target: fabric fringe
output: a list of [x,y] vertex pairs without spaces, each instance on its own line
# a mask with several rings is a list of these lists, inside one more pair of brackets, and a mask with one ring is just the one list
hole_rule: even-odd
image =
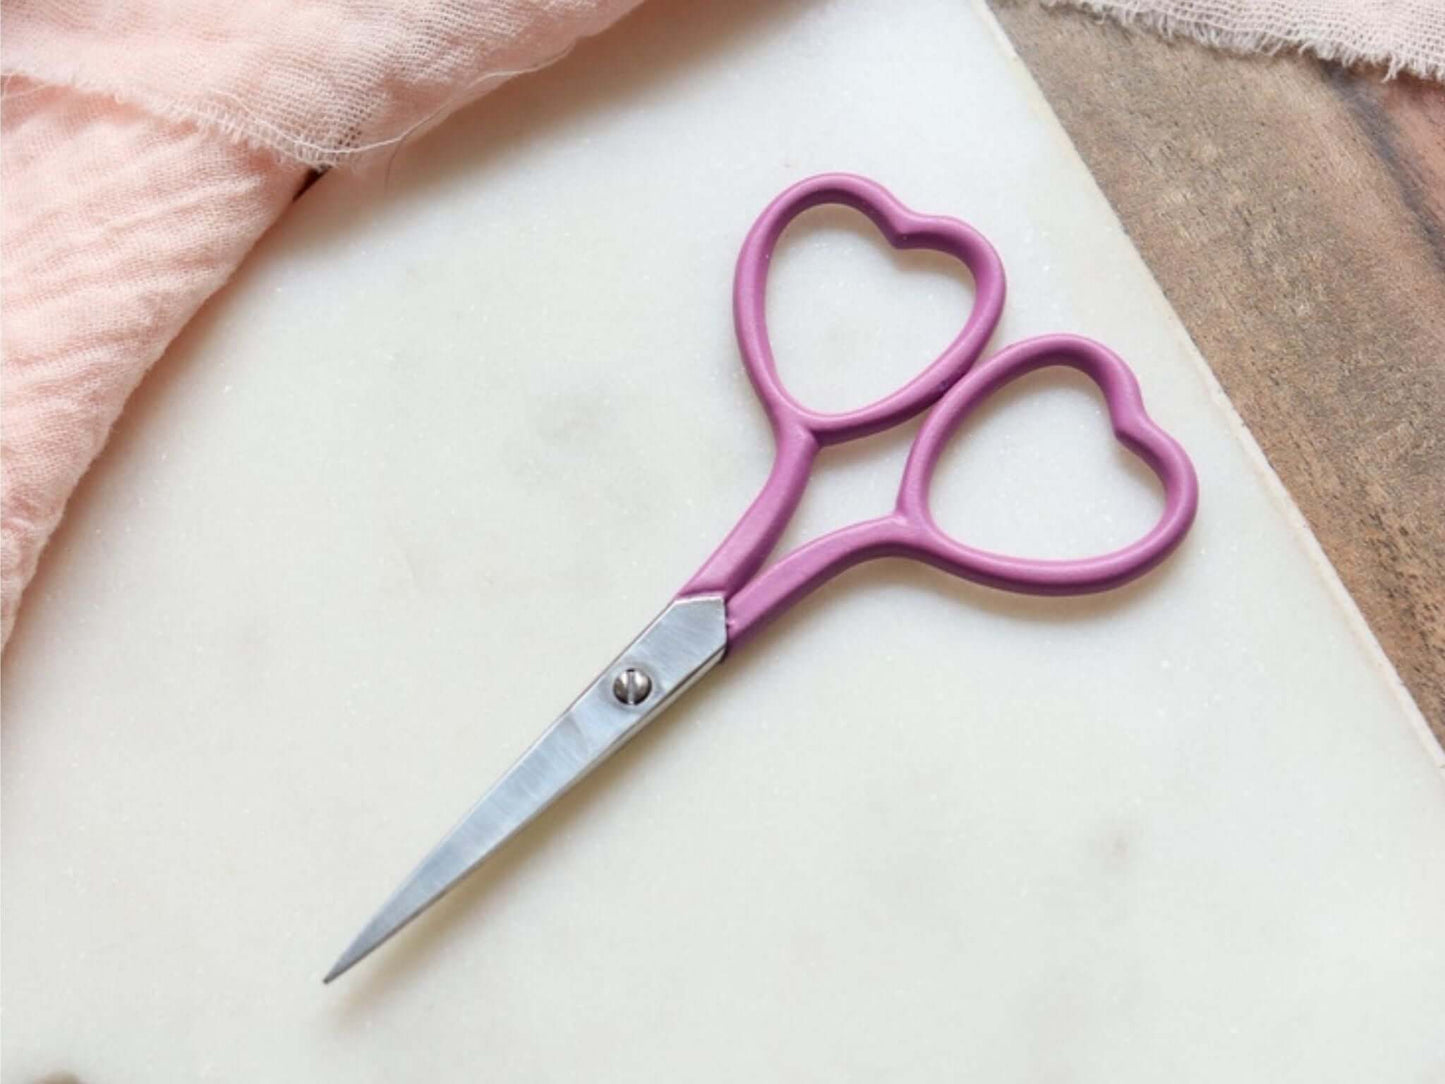
[[[1428,81],[1445,82],[1445,6],[1401,6],[1407,17],[1371,25],[1370,5],[1338,4],[1323,0],[1301,0],[1296,4],[1261,5],[1250,11],[1237,4],[1162,0],[1152,3],[1122,0],[1041,0],[1050,8],[1072,7],[1111,20],[1131,30],[1145,30],[1173,40],[1181,38],[1238,55],[1296,52],[1353,69],[1377,68],[1387,81],[1405,73]],[[1392,41],[1370,44],[1370,38],[1393,37]],[[1312,31],[1309,24],[1322,24]]]

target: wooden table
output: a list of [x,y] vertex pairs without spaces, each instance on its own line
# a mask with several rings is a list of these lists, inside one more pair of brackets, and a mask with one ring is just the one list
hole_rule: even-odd
[[1070,10],[993,0],[996,13],[1194,339],[1316,534],[1435,732],[1445,742],[1445,90],[1407,77],[1388,82],[1300,56],[1239,57],[1131,31]]

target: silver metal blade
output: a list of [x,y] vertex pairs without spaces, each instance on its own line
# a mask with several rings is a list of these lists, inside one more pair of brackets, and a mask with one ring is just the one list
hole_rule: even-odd
[[512,766],[399,887],[351,943],[324,978],[327,983],[344,973],[442,896],[498,848],[657,716],[684,690],[720,660],[726,647],[726,613],[721,595],[676,599],[574,702]]

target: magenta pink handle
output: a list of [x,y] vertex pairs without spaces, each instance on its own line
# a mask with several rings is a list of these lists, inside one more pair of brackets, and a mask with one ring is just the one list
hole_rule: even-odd
[[[776,444],[774,466],[762,490],[732,531],[678,595],[721,594],[727,599],[729,647],[737,646],[787,606],[844,569],[877,556],[909,556],[970,580],[1008,590],[1040,594],[1086,593],[1116,587],[1148,571],[1177,546],[1194,518],[1198,494],[1196,475],[1182,447],[1148,418],[1133,374],[1120,358],[1097,342],[1071,335],[1042,336],[1010,346],[968,375],[996,325],[1003,304],[1005,281],[1000,257],[979,233],[956,219],[914,214],[873,181],[845,173],[814,176],[786,190],[762,213],[745,240],[737,265],[734,289],[735,324],[744,363],[771,422]],[[929,484],[945,443],[976,404],[1003,385],[1038,368],[1056,364],[1071,366],[1091,377],[1103,391],[1116,437],[1149,465],[1163,482],[1166,508],[1153,528],[1135,543],[1104,555],[1080,560],[1033,560],[998,554],[957,543],[936,525],[927,506]],[[817,413],[796,402],[782,386],[768,339],[765,316],[766,280],[773,249],[786,226],[804,210],[825,203],[844,204],[865,214],[895,248],[930,248],[953,256],[969,267],[975,282],[974,308],[960,333],[933,363],[897,392],[859,410],[837,414]],[[800,547],[754,579],[798,505],[820,447],[865,436],[892,426],[935,404],[911,448],[893,513],[844,528]]]
[[[1004,302],[1005,278],[1001,260],[989,242],[970,226],[953,218],[919,215],[906,208],[881,186],[865,178],[848,174],[827,174],[810,177],[786,190],[763,211],[746,238],[737,263],[734,287],[735,327],[745,367],[775,429],[799,426],[811,433],[822,446],[870,435],[896,425],[934,403],[976,360],[996,326]],[[812,411],[796,401],[780,382],[766,327],[766,283],[774,247],[787,225],[801,213],[824,203],[851,207],[869,217],[892,247],[932,249],[955,257],[969,269],[975,281],[975,304],[963,328],[937,359],[898,391],[858,410],[831,414]]]
[[[1006,284],[1002,264],[991,244],[973,228],[956,219],[915,214],[873,181],[850,174],[825,174],[809,178],[785,190],[760,215],[745,240],[735,269],[734,322],[744,365],[769,417],[777,447],[773,469],[761,492],[732,531],[679,594],[734,593],[761,567],[800,501],[813,462],[821,446],[866,436],[894,426],[935,403],[975,362],[996,326],[1002,307]],[[931,248],[956,258],[972,272],[975,288],[974,306],[962,330],[933,363],[896,392],[858,410],[832,414],[813,411],[798,403],[781,383],[767,333],[765,313],[767,275],[775,245],[788,224],[803,211],[822,204],[842,204],[865,214],[894,248]]]
[[[1097,342],[1068,334],[1029,339],[1004,349],[956,385],[929,414],[911,449],[893,513],[835,531],[795,550],[757,578],[739,587],[727,599],[729,646],[735,647],[793,602],[838,573],[865,560],[886,556],[912,557],[969,580],[1012,591],[1050,595],[1097,592],[1118,586],[1152,569],[1178,545],[1194,519],[1198,496],[1197,478],[1185,451],[1147,416],[1135,377],[1121,358]],[[1054,363],[1075,368],[1092,378],[1103,391],[1116,437],[1149,465],[1164,485],[1165,507],[1154,527],[1135,543],[1103,555],[1079,560],[1043,560],[1012,557],[966,546],[945,534],[933,520],[928,507],[928,487],[944,446],[970,412],[993,391],[1026,374]]]

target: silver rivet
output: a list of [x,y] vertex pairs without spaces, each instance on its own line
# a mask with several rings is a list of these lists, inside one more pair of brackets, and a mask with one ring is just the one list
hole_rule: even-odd
[[617,674],[612,685],[613,695],[619,702],[630,705],[638,705],[645,701],[652,693],[652,680],[646,672],[634,667],[629,667]]

